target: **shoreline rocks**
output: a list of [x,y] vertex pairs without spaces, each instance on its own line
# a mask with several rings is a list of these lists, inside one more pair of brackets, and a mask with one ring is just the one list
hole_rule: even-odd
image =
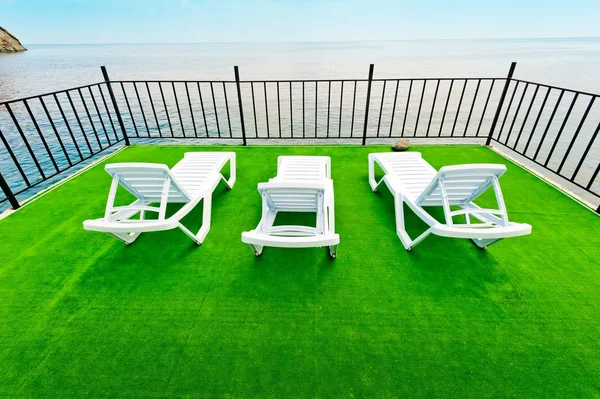
[[3,28],[0,25],[0,53],[10,53],[15,52],[26,51],[27,49],[21,44],[19,40]]

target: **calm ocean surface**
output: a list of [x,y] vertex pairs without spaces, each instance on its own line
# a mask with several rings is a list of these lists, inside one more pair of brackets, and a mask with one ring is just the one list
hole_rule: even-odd
[[[30,51],[13,54],[0,54],[0,102],[102,81],[100,66],[104,64],[113,80],[233,80],[233,65],[239,66],[242,80],[329,79],[366,79],[370,62],[375,64],[375,78],[416,78],[471,77],[504,78],[512,61],[517,61],[515,78],[600,94],[600,38],[573,39],[522,39],[373,42],[149,44],[103,45],[25,45]],[[475,135],[478,124],[468,122],[468,112],[450,108],[446,116],[443,104],[431,102],[435,83],[422,89],[426,97],[421,115],[418,100],[409,102],[408,114],[393,113],[394,84],[382,87],[381,81],[373,84],[373,99],[385,94],[386,102],[371,101],[369,130],[378,132],[377,113],[381,109],[384,131],[399,135],[397,129],[406,127],[407,135],[425,135],[424,128],[443,135],[460,134]],[[191,121],[186,103],[182,105],[183,121],[172,118],[178,112],[171,89],[166,87],[167,107],[157,107],[158,120],[142,123],[142,107],[146,113],[161,94],[151,85],[153,100],[143,91],[139,104],[132,104],[133,115],[123,115],[129,135],[138,131],[154,136],[172,127],[175,137],[194,126],[211,137],[239,130],[239,117],[232,106],[231,129],[224,122],[226,95],[235,103],[235,86],[215,87],[216,105],[207,108],[205,126],[199,121]],[[340,82],[332,84],[331,98],[345,99],[332,107],[330,120],[326,86],[319,86],[317,103],[314,83],[307,85],[306,130],[320,136],[331,127],[342,136],[361,134],[366,95],[364,84],[358,85],[355,120],[351,119],[351,82],[343,93]],[[278,109],[273,99],[277,97],[277,89],[272,83],[263,89],[269,100],[268,109],[263,106],[265,100],[259,86],[257,93],[256,120],[251,116],[252,105],[249,84],[242,88],[247,134],[263,137],[270,127],[272,133],[281,127],[284,136],[293,130],[297,132],[305,128],[301,119]],[[41,178],[5,108],[0,106],[0,128],[18,157],[24,159],[23,167],[32,182]],[[564,171],[573,171],[600,118],[600,105],[595,103],[573,149],[575,155],[566,160]],[[559,165],[589,99],[581,98],[575,103],[574,116],[564,126],[565,136],[556,139],[558,146],[549,164],[553,169]],[[55,170],[24,109],[15,104],[14,110],[44,169],[50,174]],[[540,155],[548,154],[562,119],[552,120],[550,106],[542,115],[532,145],[533,150],[547,122],[549,127],[545,145],[540,144]],[[4,149],[0,144],[0,171],[15,190],[22,188],[25,183]],[[582,184],[590,180],[600,157],[600,143],[595,143],[579,173]],[[293,104],[282,90],[281,110],[289,110],[293,107],[295,115],[303,115],[301,85],[293,88]],[[97,117],[109,118],[103,110],[95,117],[94,127],[87,118],[82,118],[83,129],[89,133],[95,126],[101,138],[115,133]],[[68,131],[55,105],[49,104],[50,112],[69,152],[76,150],[69,142]],[[475,80],[463,88],[464,83],[457,81],[451,96],[455,105],[462,89],[466,100],[475,96]],[[488,131],[501,87],[497,85],[488,112],[481,115],[482,132]],[[68,162],[55,139],[50,136],[48,146],[56,153],[59,166]],[[400,85],[397,104],[406,104],[410,93],[407,82]],[[573,94],[566,94],[558,110],[559,115],[566,113]],[[202,104],[197,92],[193,92],[190,106],[196,113]],[[48,119],[40,118],[39,124],[42,131],[52,132]],[[439,85],[441,100],[448,94],[448,80]],[[67,111],[67,120],[75,131],[79,122]],[[200,84],[198,88],[204,96],[210,96],[210,86]],[[419,94],[423,83],[415,80],[413,97]],[[172,89],[185,97],[185,86],[179,84]],[[531,100],[533,89],[523,94],[525,105]],[[35,115],[44,111],[33,101],[31,106]],[[516,130],[523,119],[524,109],[517,120]],[[534,118],[528,118],[525,130],[531,127]],[[543,96],[538,96],[534,108],[539,107]],[[127,95],[134,96],[133,86],[129,86]],[[554,92],[549,99],[549,104],[557,100]],[[488,90],[489,81],[482,84],[482,90]],[[83,96],[91,101],[90,94],[84,91]],[[126,109],[122,96],[119,107]],[[222,119],[220,128],[215,113]],[[278,113],[281,125],[275,125]],[[171,126],[166,122],[171,113]],[[591,187],[597,191],[599,182]]]
[[505,77],[511,61],[518,63],[514,77],[586,91],[600,92],[600,38],[572,39],[521,39],[376,42],[288,43],[146,44],[110,45],[28,45],[29,52],[0,55],[0,101],[102,81],[99,65],[105,65],[113,79],[169,79],[210,80],[233,79],[233,65],[239,66],[242,79],[349,78],[366,78],[370,63],[375,63],[375,78],[430,77]]

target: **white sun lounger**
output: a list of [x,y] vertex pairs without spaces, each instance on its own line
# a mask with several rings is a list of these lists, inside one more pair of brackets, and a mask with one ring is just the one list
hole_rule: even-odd
[[[504,238],[526,235],[531,233],[531,225],[509,222],[507,213],[498,179],[507,170],[503,164],[471,164],[442,167],[438,172],[416,152],[398,153],[369,153],[369,183],[375,193],[384,182],[394,196],[395,202],[396,226],[397,233],[405,249],[409,251],[431,233],[441,236],[472,239],[479,247],[484,248]],[[430,227],[426,231],[413,240],[405,230],[403,202]],[[498,209],[483,209],[472,202],[490,187],[494,188]],[[425,206],[443,206],[446,223],[439,222],[424,210]],[[380,181],[375,181],[375,162],[381,167],[385,175]],[[453,216],[465,215],[465,223],[455,223]],[[451,210],[451,205],[461,208],[455,211]]]
[[[198,245],[202,243],[210,228],[212,193],[222,179],[230,190],[236,181],[236,154],[232,152],[186,152],[184,158],[171,169],[162,164],[146,163],[122,163],[106,165],[105,170],[113,177],[104,217],[99,219],[83,221],[83,227],[87,230],[106,232],[130,245],[142,232],[159,231],[179,228]],[[198,233],[194,234],[179,222],[198,204],[203,199],[203,208],[202,225]],[[134,202],[125,206],[114,206],[115,196],[119,185],[137,198]],[[166,208],[168,203],[183,203],[184,205],[170,217],[166,218]],[[230,177],[227,181],[220,172],[229,160],[230,166]],[[158,219],[145,219],[146,212],[158,213]],[[158,206],[151,206],[150,203],[158,203]],[[133,218],[139,213],[139,218]]]
[[[334,233],[334,204],[333,183],[330,177],[330,158],[319,156],[279,156],[278,161],[278,171],[276,177],[258,185],[258,190],[262,198],[262,216],[257,228],[251,231],[242,233],[242,241],[250,246],[256,256],[260,255],[265,246],[292,248],[299,248],[328,246],[330,256],[335,258],[340,235]],[[273,226],[278,212],[316,212],[316,227],[292,225],[278,226]]]

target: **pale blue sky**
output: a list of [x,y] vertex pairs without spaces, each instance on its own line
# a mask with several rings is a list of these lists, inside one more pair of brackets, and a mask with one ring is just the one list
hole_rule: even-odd
[[471,38],[572,37],[600,36],[600,0],[503,0],[499,1],[471,0],[442,1],[438,0],[373,0],[369,1],[341,0],[249,1],[217,0],[0,0],[0,24],[20,38],[24,44],[123,43],[247,42],[436,39]]

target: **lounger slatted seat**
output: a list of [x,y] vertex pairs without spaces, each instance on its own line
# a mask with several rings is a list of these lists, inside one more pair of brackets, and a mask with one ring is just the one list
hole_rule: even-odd
[[[431,233],[444,237],[469,238],[480,247],[484,248],[504,238],[526,235],[531,233],[531,225],[510,222],[498,179],[507,171],[505,165],[493,164],[474,164],[447,166],[437,171],[416,152],[398,153],[369,153],[369,183],[375,193],[384,182],[395,197],[396,228],[397,233],[406,250],[410,250]],[[406,232],[404,220],[404,203],[430,227],[414,240]],[[482,209],[473,202],[490,187],[494,189],[498,209]],[[442,206],[444,210],[445,223],[439,222],[422,208],[428,206]],[[375,164],[379,165],[385,174],[379,182],[375,178]],[[465,223],[458,223],[452,218],[456,216],[464,216]],[[453,211],[451,206],[461,208]]]
[[[179,228],[198,245],[202,243],[210,229],[212,193],[222,179],[230,190],[236,181],[236,158],[234,152],[186,152],[184,158],[171,169],[162,164],[144,163],[122,163],[106,165],[105,170],[113,177],[104,217],[93,220],[86,220],[83,224],[85,230],[105,232],[130,245],[142,232],[159,231]],[[179,221],[192,210],[203,199],[203,209],[202,226],[195,235]],[[137,199],[127,206],[115,206],[115,196],[120,185]],[[168,203],[183,203],[184,205],[170,217],[166,218],[166,208]],[[220,172],[228,161],[230,165],[230,176],[227,181]],[[158,219],[146,219],[146,212],[158,213]],[[158,206],[150,205],[158,202]]]
[[[250,246],[257,257],[261,254],[265,246],[293,248],[319,247],[328,246],[330,256],[335,258],[340,235],[334,233],[334,206],[333,183],[330,177],[330,157],[302,156],[280,156],[278,160],[278,169],[277,176],[264,183],[258,184],[258,190],[262,198],[262,216],[257,228],[251,231],[242,233],[242,241]],[[292,225],[282,226],[273,226],[278,212],[314,212],[316,216],[316,227]]]

